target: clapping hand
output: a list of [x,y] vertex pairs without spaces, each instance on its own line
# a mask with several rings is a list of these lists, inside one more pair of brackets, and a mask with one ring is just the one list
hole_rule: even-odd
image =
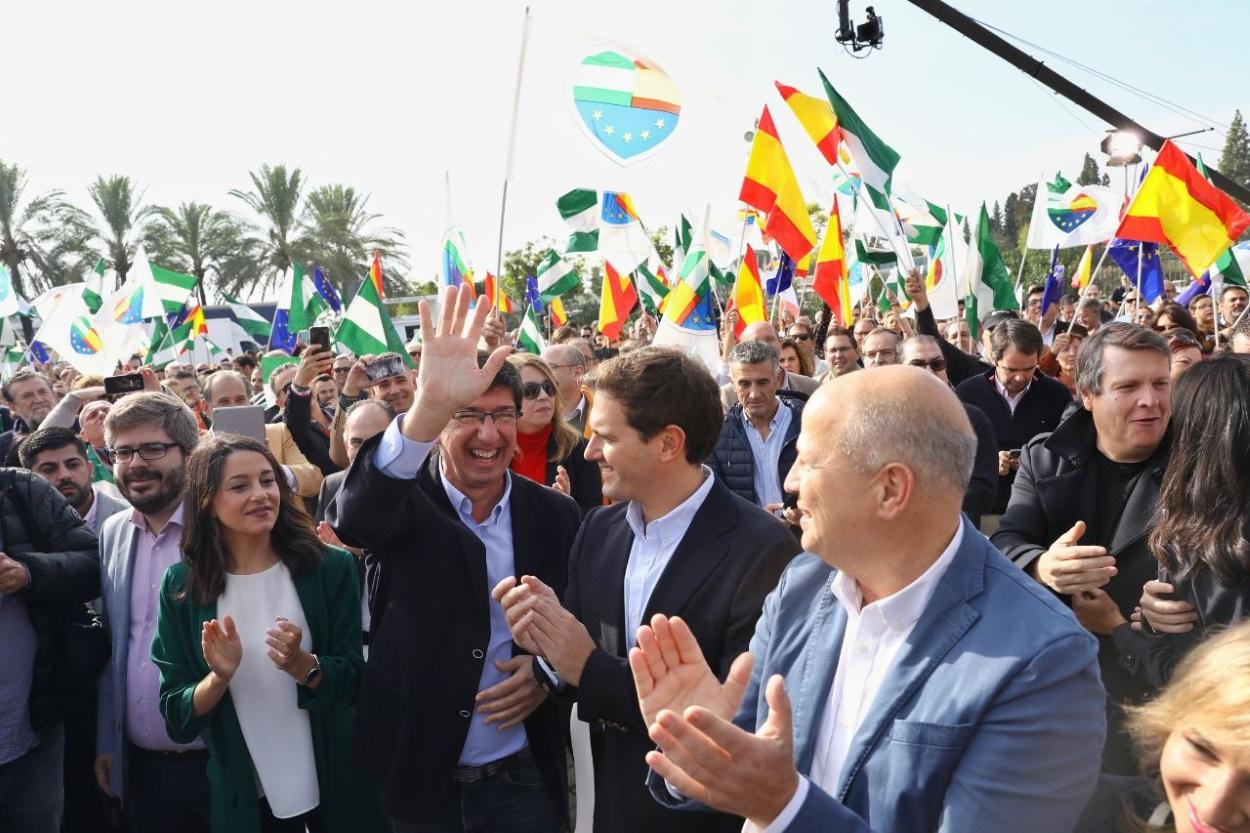
[[500,730],[511,728],[526,719],[546,699],[546,694],[538,684],[534,676],[532,656],[524,654],[494,663],[499,672],[510,672],[510,676],[501,682],[478,693],[476,697],[476,710],[489,715],[484,719],[485,724],[498,723]]
[[660,613],[652,617],[650,626],[641,626],[637,632],[637,646],[630,651],[629,660],[638,695],[640,710],[647,726],[655,723],[658,712],[665,710],[681,713],[691,706],[699,706],[728,721],[736,713],[751,675],[754,659],[750,653],[743,653],[734,660],[724,685],[719,681],[707,663],[690,627],[679,617],[668,618]]
[[523,576],[519,584],[510,577],[500,582],[492,591],[492,597],[501,604],[515,643],[528,652],[545,658],[565,682],[578,686],[587,659],[595,648],[594,641],[581,623],[561,605],[553,589],[533,576]]
[[223,682],[227,683],[231,680],[241,661],[242,655],[242,645],[232,617],[228,615],[220,622],[215,619],[204,622],[202,630],[202,650],[205,661],[213,673]]
[[301,683],[306,679],[308,672],[315,663],[310,654],[301,648],[302,629],[294,623],[280,616],[275,619],[275,626],[266,631],[267,655],[274,665]]

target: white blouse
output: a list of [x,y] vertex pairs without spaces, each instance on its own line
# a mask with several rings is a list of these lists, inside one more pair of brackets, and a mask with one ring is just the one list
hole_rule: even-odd
[[319,805],[319,789],[308,713],[297,705],[297,682],[267,657],[266,630],[275,627],[279,615],[301,628],[301,647],[307,651],[312,645],[307,623],[292,577],[281,561],[265,571],[250,575],[226,574],[225,589],[218,601],[218,621],[230,614],[234,621],[242,644],[242,660],[228,686],[257,781],[259,797],[266,797],[275,818],[286,819],[306,813]]

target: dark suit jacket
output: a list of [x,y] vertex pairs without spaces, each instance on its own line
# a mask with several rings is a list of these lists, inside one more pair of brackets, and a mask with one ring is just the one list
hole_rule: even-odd
[[[568,473],[570,482],[571,496],[584,513],[603,504],[601,477],[597,464],[589,461],[584,456],[588,440],[582,438],[566,458],[559,461],[548,460],[545,472],[548,484],[555,483],[558,474],[557,466],[563,465]],[[555,439],[553,435],[548,444],[548,455],[555,453]]]
[[[625,572],[634,536],[625,516],[627,503],[594,510],[585,519],[571,553],[565,605],[586,626],[597,647],[588,660],[575,694],[581,719],[591,723],[595,762],[595,833],[684,833],[691,831],[740,831],[743,820],[721,814],[692,814],[666,809],[651,800],[645,784],[648,768],[643,757],[654,745],[647,736],[627,659],[623,593]],[[648,600],[642,621],[657,613],[681,616],[689,623],[711,667],[723,680],[734,658],[746,651],[764,600],[788,562],[801,550],[786,526],[766,512],[734,494],[716,480]]]
[[[369,659],[362,680],[357,712],[357,744],[361,759],[381,787],[388,816],[414,825],[427,818],[449,786],[465,740],[478,691],[490,629],[485,547],[460,520],[447,497],[435,454],[415,481],[393,479],[377,470],[372,460],[380,435],[363,444],[326,518],[345,543],[366,548],[379,559],[381,569],[373,605]],[[510,503],[516,575],[533,574],[561,593],[566,585],[568,557],[581,515],[572,499],[522,477],[513,477]],[[548,700],[525,721],[529,745],[559,814],[566,814],[565,738],[568,716],[562,704]]]

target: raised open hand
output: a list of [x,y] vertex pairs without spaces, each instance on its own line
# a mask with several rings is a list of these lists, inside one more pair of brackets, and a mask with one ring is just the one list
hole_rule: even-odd
[[751,674],[754,658],[748,653],[741,654],[734,660],[725,683],[721,684],[708,665],[690,628],[681,618],[655,614],[650,625],[639,627],[637,634],[637,646],[630,651],[629,660],[636,686],[640,708],[645,722],[649,727],[662,709],[682,714],[688,706],[700,706],[726,720],[731,719],[738,709]]
[[443,294],[438,325],[435,329],[429,304],[423,300],[419,305],[423,339],[422,359],[414,402],[403,424],[404,434],[415,441],[430,441],[435,439],[456,411],[471,404],[487,391],[497,372],[512,351],[511,347],[499,347],[492,352],[483,366],[478,367],[477,348],[490,307],[481,302],[470,312],[470,289],[466,284],[458,288],[448,287]]

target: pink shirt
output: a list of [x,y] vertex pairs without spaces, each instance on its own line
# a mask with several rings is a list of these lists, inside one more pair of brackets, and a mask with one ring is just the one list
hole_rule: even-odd
[[199,740],[187,745],[177,744],[169,739],[159,707],[159,672],[150,657],[151,647],[155,634],[161,583],[166,569],[180,560],[183,509],[180,504],[158,535],[151,534],[145,517],[137,509],[132,512],[130,521],[135,527],[136,544],[131,572],[129,632],[126,671],[126,737],[139,748],[157,751],[182,751],[205,748]]

